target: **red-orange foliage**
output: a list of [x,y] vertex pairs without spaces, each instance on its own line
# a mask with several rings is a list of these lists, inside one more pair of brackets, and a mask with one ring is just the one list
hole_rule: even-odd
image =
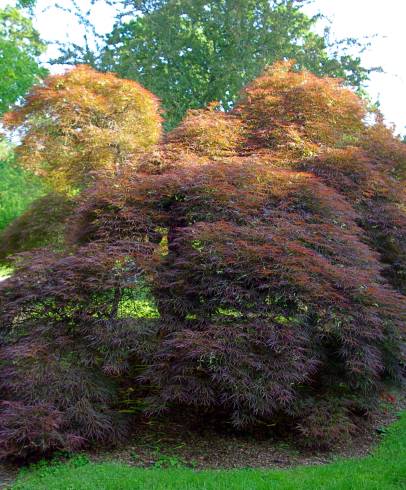
[[245,131],[244,126],[239,117],[216,110],[218,104],[214,102],[208,108],[201,110],[190,110],[180,125],[169,133],[162,144],[156,146],[153,151],[145,153],[137,162],[138,171],[150,174],[161,173],[175,167],[192,165],[198,163],[203,164],[224,158],[238,155],[243,149],[244,135]]
[[248,127],[253,141],[256,147],[280,150],[284,153],[288,150],[299,157],[312,155],[320,145],[338,146],[355,141],[364,127],[362,119],[366,112],[363,102],[339,80],[330,78],[319,78],[307,71],[298,72],[292,71],[293,62],[280,62],[267,69],[264,74],[244,89],[241,100],[236,111]]
[[23,166],[46,179],[56,191],[65,191],[80,188],[92,181],[95,172],[114,172],[131,163],[139,155],[157,143],[161,135],[161,119],[158,101],[153,95],[134,81],[120,79],[112,73],[100,73],[85,65],[79,65],[64,74],[47,77],[42,85],[34,86],[25,103],[4,116],[3,123],[10,129],[18,130],[23,135],[21,143],[17,148],[18,162]]
[[366,128],[360,145],[365,149],[373,160],[385,166],[388,172],[393,176],[399,179],[406,179],[406,145],[393,135],[393,129],[389,128],[383,124],[381,117],[378,115],[376,123],[370,127]]
[[[121,432],[114,411],[121,388],[131,386],[135,396],[147,396],[148,411],[195,410],[247,427],[261,420],[295,430],[305,444],[329,446],[357,431],[357,417],[374,409],[383,387],[402,379],[404,366],[405,276],[405,203],[400,171],[402,150],[392,135],[381,127],[369,127],[363,122],[364,108],[356,96],[337,81],[291,71],[291,64],[277,65],[248,87],[241,102],[231,115],[209,111],[194,113],[153,154],[143,156],[138,172],[129,169],[104,180],[86,192],[69,230],[73,253],[66,257],[39,252],[11,279],[2,286],[2,363],[0,377],[6,403],[0,424],[5,453],[31,452],[34,440],[24,433],[22,445],[15,442],[16,420],[26,416],[32,428],[32,412],[58,413],[59,447],[114,438]],[[138,289],[147,288],[159,312],[159,318],[132,317],[123,306]],[[236,123],[239,142],[230,153],[217,143]],[[47,388],[37,374],[47,370]],[[213,130],[213,145],[208,139]]]
[[235,154],[238,150],[243,140],[243,126],[239,118],[233,116],[217,110],[217,103],[213,103],[207,109],[201,110],[190,110],[181,124],[169,134],[167,139],[168,143],[177,143],[185,148],[199,155],[209,157],[222,157]]
[[85,66],[77,66],[64,74],[49,76],[42,84],[34,87],[23,105],[6,114],[3,121],[7,128],[17,131],[21,137],[21,142],[17,148],[18,163],[43,178],[55,192],[33,203],[29,210],[0,234],[0,260],[9,255],[49,244],[55,248],[59,246],[64,233],[64,224],[74,201],[65,195],[73,194],[95,181],[100,175],[120,173],[124,167],[136,167],[139,157],[159,141],[161,134],[161,118],[158,100],[136,82],[118,79],[114,74],[104,74]]

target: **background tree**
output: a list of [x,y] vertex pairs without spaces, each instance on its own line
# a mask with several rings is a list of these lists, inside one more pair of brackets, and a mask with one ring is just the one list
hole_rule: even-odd
[[32,201],[41,196],[46,190],[45,186],[39,178],[26,171],[16,164],[12,145],[5,139],[0,139],[0,231],[4,228],[22,213]]
[[[37,31],[33,28],[32,21],[20,9],[9,7],[0,10],[0,116],[24,96],[34,83],[38,82],[48,71],[40,65],[39,57],[45,50],[45,45],[41,40]],[[0,230],[7,226],[11,221],[24,211],[34,199],[42,194],[44,190],[39,179],[15,165],[13,145],[8,142],[6,138],[0,136]],[[18,2],[18,7],[31,7],[30,1]]]
[[318,17],[308,17],[302,10],[303,2],[288,0],[212,0],[188,0],[174,1],[123,2],[142,12],[128,22],[118,23],[107,37],[106,45],[97,64],[100,69],[114,71],[123,77],[137,80],[160,97],[167,114],[167,127],[175,127],[188,109],[204,107],[211,101],[218,100],[226,111],[232,108],[242,87],[257,76],[266,65],[281,59],[295,59],[299,68],[304,67],[319,75],[330,75],[346,79],[348,83],[359,88],[368,77],[369,71],[362,66],[359,58],[351,56],[346,49],[357,44],[355,40],[349,40],[333,47],[329,43],[328,32],[320,36],[313,31]]
[[47,71],[39,63],[39,57],[45,50],[45,45],[40,39],[38,32],[33,28],[31,20],[22,14],[20,10],[10,7],[0,10],[0,78],[2,81],[0,85],[0,114],[4,112],[21,97],[25,95],[32,85],[45,75]]
[[[320,16],[310,17],[304,13],[303,6],[312,0],[244,0],[179,0],[105,0],[108,4],[115,8],[117,22],[112,31],[106,38],[100,35],[92,22],[91,10],[84,9],[75,1],[71,0],[71,6],[59,6],[74,15],[86,33],[82,43],[58,43],[62,55],[54,62],[71,64],[86,63],[101,70],[114,71],[124,77],[139,81],[162,99],[166,114],[166,126],[171,129],[179,123],[187,109],[205,107],[210,101],[218,100],[226,111],[233,106],[242,87],[257,76],[266,65],[281,59],[296,59],[298,68],[306,67],[318,75],[326,74],[346,79],[348,83],[360,89],[371,71],[362,66],[360,58],[353,51],[361,52],[366,47],[355,39],[345,39],[331,44],[327,27],[322,36],[315,33],[314,28]],[[93,5],[100,0],[93,0]]]
[[17,6],[21,8],[26,8],[31,9],[35,6],[36,2],[36,0],[18,0],[17,2]]

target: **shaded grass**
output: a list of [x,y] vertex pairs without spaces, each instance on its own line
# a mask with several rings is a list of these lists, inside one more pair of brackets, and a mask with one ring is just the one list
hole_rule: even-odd
[[11,488],[15,490],[172,490],[265,490],[273,489],[296,490],[396,490],[406,489],[406,412],[387,430],[383,441],[370,457],[345,460],[341,460],[322,466],[299,467],[288,470],[214,470],[196,471],[186,468],[164,469],[149,469],[133,468],[117,463],[92,464],[86,461],[75,459],[68,463],[34,469],[21,476]]

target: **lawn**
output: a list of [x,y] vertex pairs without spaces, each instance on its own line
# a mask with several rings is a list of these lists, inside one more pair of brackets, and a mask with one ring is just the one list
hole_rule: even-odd
[[53,466],[41,466],[26,472],[19,477],[11,490],[174,490],[284,490],[397,490],[406,489],[406,411],[398,421],[385,431],[384,439],[372,455],[365,458],[338,461],[320,466],[299,467],[288,470],[213,470],[197,471],[187,468],[164,469],[160,468],[144,469],[131,467],[116,463],[103,463],[99,464],[89,463],[83,458],[79,457],[67,463]]

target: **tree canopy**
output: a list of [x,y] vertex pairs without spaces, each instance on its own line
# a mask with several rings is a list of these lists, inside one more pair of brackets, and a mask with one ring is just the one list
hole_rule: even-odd
[[[224,113],[214,106],[189,112],[179,128],[137,158],[137,165],[109,173],[81,194],[80,205],[68,220],[67,249],[57,252],[44,248],[18,258],[16,274],[0,285],[0,386],[3,402],[0,406],[0,454],[8,456],[25,456],[57,449],[74,450],[91,443],[114,443],[126,434],[126,423],[137,420],[140,406],[148,413],[181,413],[183,418],[197,413],[200,420],[290,433],[303,445],[323,448],[341,444],[364,426],[386,392],[405,378],[406,242],[405,186],[406,146],[376,117],[375,124],[365,124],[366,104],[335,78],[319,78],[308,71],[296,71],[292,63],[277,63],[246,87],[232,112]],[[156,112],[150,113],[150,105],[143,105],[144,114],[156,122]],[[137,297],[149,305],[140,313]]]
[[47,72],[39,63],[39,57],[45,50],[45,45],[40,39],[38,32],[33,28],[32,21],[19,10],[11,7],[0,9],[0,77],[1,81],[0,88],[0,114],[8,110],[11,105],[18,101],[20,97],[24,96],[34,83],[39,81]]
[[17,131],[22,139],[16,150],[18,164],[40,176],[57,191],[74,192],[89,184],[97,172],[117,172],[125,165],[129,165],[136,156],[158,142],[161,135],[161,117],[159,113],[157,99],[140,85],[133,81],[119,79],[112,74],[102,74],[86,66],[78,66],[62,75],[48,76],[41,85],[35,86],[27,96],[25,103],[5,115],[3,121],[8,129]]
[[189,108],[200,108],[212,101],[219,101],[226,111],[232,108],[242,87],[259,75],[265,66],[281,59],[295,59],[298,68],[306,68],[318,75],[330,75],[343,78],[356,87],[360,87],[367,78],[369,71],[362,66],[360,58],[352,56],[345,49],[357,43],[353,39],[334,47],[330,46],[327,32],[323,35],[315,34],[314,29],[317,18],[311,18],[302,11],[303,2],[288,0],[212,0],[195,0],[163,1],[126,2],[141,11],[143,15],[135,15],[132,20],[118,23],[107,37],[105,47],[97,64],[100,69],[114,71],[123,77],[137,80],[161,98],[167,114],[168,127],[175,127]]
[[[48,244],[54,248],[60,248],[64,235],[64,225],[75,204],[73,197],[102,174],[118,173],[126,166],[136,166],[137,157],[157,143],[161,135],[161,118],[157,99],[134,81],[122,80],[111,74],[103,74],[85,66],[78,66],[64,74],[47,77],[41,85],[34,86],[23,103],[3,117],[4,127],[16,132],[20,140],[12,155],[0,166],[4,168],[4,199],[14,199],[0,206],[0,229],[5,228],[0,235],[0,260],[4,260],[13,253],[22,252]],[[16,184],[23,186],[24,192],[31,191],[24,200],[14,198],[21,193],[21,188],[14,189],[14,195],[9,187]],[[14,203],[14,210],[9,209]],[[17,219],[10,223],[12,217]]]
[[61,56],[55,61],[73,64],[81,63],[90,64],[100,70],[117,72],[120,76],[138,81],[161,98],[166,114],[166,128],[173,128],[178,124],[188,109],[205,107],[211,101],[219,101],[223,109],[228,110],[233,107],[243,86],[259,75],[265,66],[281,59],[295,59],[297,68],[306,68],[318,75],[329,75],[345,79],[348,84],[360,89],[372,70],[365,68],[356,52],[360,53],[365,46],[355,39],[346,39],[330,43],[328,27],[322,35],[316,33],[316,24],[321,16],[308,17],[303,8],[307,1],[287,0],[176,0],[110,0],[106,2],[116,8],[116,25],[108,36],[100,36],[92,22],[90,13],[82,9],[73,1],[71,7],[63,7],[75,15],[87,33],[83,44],[60,44]]

